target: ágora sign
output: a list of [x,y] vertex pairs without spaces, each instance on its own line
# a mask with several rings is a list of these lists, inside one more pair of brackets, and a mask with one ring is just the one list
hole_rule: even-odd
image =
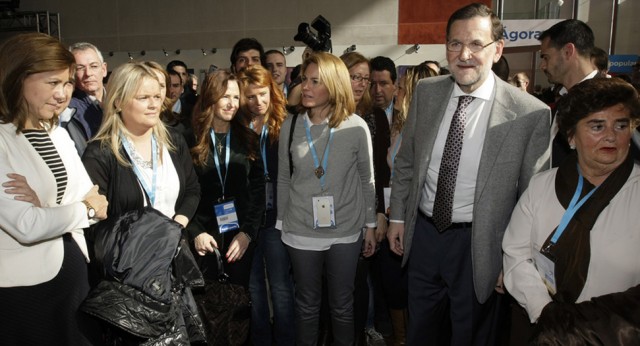
[[540,45],[539,37],[542,32],[564,19],[544,19],[542,20],[503,20],[505,46],[508,47],[536,46]]

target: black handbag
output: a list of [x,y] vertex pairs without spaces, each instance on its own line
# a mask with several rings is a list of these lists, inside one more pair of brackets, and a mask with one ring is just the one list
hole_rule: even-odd
[[205,327],[208,345],[212,346],[243,345],[247,341],[250,325],[251,305],[249,291],[243,286],[228,282],[228,276],[224,271],[222,258],[218,249],[214,249],[216,258],[218,279],[205,279],[205,288],[194,292],[194,297]]

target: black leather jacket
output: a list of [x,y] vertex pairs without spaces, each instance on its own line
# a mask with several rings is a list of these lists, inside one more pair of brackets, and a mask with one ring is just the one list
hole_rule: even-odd
[[[100,319],[117,328],[143,340],[142,345],[188,345],[192,342],[205,340],[203,325],[198,313],[191,291],[191,287],[204,286],[204,281],[186,241],[181,240],[181,226],[151,207],[128,212],[118,217],[110,218],[100,223],[93,229],[94,233],[95,264],[101,269],[102,281],[91,291],[81,307],[81,310]],[[117,341],[110,344],[121,344]]]

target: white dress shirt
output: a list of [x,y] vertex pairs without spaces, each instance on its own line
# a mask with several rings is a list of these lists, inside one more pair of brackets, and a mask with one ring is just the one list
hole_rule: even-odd
[[458,97],[467,95],[475,98],[467,108],[464,136],[454,195],[452,214],[452,222],[472,222],[476,180],[494,94],[495,78],[493,74],[489,74],[484,83],[471,94],[464,93],[456,83],[437,134],[428,168],[426,181],[423,187],[419,210],[431,217],[435,199],[440,166],[446,141],[453,116],[458,104]]

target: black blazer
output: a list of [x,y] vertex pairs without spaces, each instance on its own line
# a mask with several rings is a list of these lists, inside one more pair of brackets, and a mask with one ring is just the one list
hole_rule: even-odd
[[[226,175],[225,190],[225,199],[233,198],[240,227],[240,231],[247,233],[252,239],[256,239],[257,233],[263,221],[265,210],[265,182],[263,165],[257,146],[254,151],[257,155],[255,160],[250,160],[245,145],[239,135],[234,136],[234,128],[232,127],[230,143],[230,157],[228,171]],[[214,161],[215,150],[211,144],[209,155],[204,166],[195,165],[195,169],[199,179],[201,190],[201,199],[195,216],[186,229],[192,240],[203,232],[207,232],[215,238],[218,244],[222,244],[214,211],[214,206],[222,196],[222,185]],[[251,132],[251,135],[258,137],[255,133]],[[219,163],[224,167],[224,161]]]
[[[100,141],[92,141],[88,145],[82,158],[85,167],[94,184],[98,185],[101,194],[105,194],[109,203],[108,210],[108,217],[116,216],[129,211],[143,208],[145,198],[139,187],[138,181],[132,167],[125,167],[118,163],[115,156],[109,147],[102,146]],[[172,160],[177,172],[180,183],[178,196],[175,207],[176,215],[185,215],[190,221],[196,210],[200,197],[200,187],[193,166],[190,153],[183,136],[174,130],[168,129],[172,143],[176,147],[176,151],[169,151]],[[129,159],[124,148],[120,148],[120,152]]]

